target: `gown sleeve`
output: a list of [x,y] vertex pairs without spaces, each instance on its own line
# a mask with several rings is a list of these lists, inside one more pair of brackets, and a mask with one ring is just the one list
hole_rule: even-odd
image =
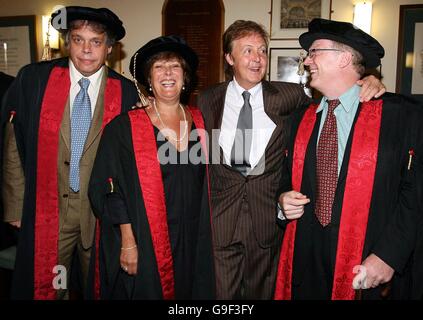
[[107,219],[112,224],[116,225],[130,223],[127,207],[124,198],[125,189],[121,182],[122,178],[122,167],[123,165],[121,157],[122,151],[122,143],[125,139],[125,135],[122,128],[123,124],[121,117],[118,117],[105,127],[99,146],[91,175],[89,187],[89,195],[93,211],[97,218],[101,220]]
[[215,299],[215,275],[213,253],[213,249],[211,229],[211,215],[208,182],[207,175],[205,175],[203,187],[199,225],[194,271],[192,299],[197,300],[210,300]]
[[[1,182],[4,215],[3,218],[7,222],[21,220],[25,185],[25,180],[21,158],[18,148],[18,141],[23,143],[22,139],[16,140],[24,135],[21,131],[24,112],[25,100],[26,95],[23,89],[24,74],[26,74],[26,68],[20,71],[3,98],[1,113],[1,143],[2,157],[1,168],[2,175]],[[22,151],[22,143],[20,147]]]
[[[99,248],[100,292],[101,299],[131,299],[136,277],[129,276],[120,269],[121,234],[119,225],[129,223],[134,227],[138,224],[135,220],[136,210],[129,210],[134,194],[129,181],[137,173],[125,170],[132,167],[133,150],[129,120],[127,114],[122,114],[110,122],[104,129],[91,174],[88,192],[94,214],[100,221],[100,244]],[[137,237],[136,229],[134,235]]]
[[[404,128],[404,146],[402,150],[401,170],[398,173],[400,177],[400,181],[398,191],[398,199],[395,207],[392,213],[393,217],[389,222],[372,250],[375,254],[399,273],[402,274],[406,269],[414,252],[421,241],[421,232],[418,228],[422,223],[421,201],[422,191],[422,172],[421,157],[423,153],[423,131],[421,125],[423,120],[422,107],[410,103],[405,99],[401,101],[401,107],[406,115],[405,119],[401,121]],[[414,155],[410,161],[409,152],[413,149]]]

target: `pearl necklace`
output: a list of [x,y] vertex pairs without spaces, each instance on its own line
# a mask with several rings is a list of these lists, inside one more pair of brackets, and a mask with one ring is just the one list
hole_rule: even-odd
[[[188,128],[185,111],[181,104],[179,102],[179,106],[183,113],[184,119],[184,132],[183,136],[179,139],[169,136],[167,137],[169,138],[176,142],[182,142],[185,138],[187,134]],[[168,126],[164,123],[159,112],[157,108],[155,99],[153,99],[153,105],[156,114],[163,127],[170,130]]]

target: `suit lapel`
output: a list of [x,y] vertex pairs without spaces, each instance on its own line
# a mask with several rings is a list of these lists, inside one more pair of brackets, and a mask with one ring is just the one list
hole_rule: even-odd
[[92,120],[91,126],[88,135],[87,140],[85,144],[83,154],[88,150],[101,131],[104,112],[104,95],[107,77],[107,68],[105,68],[102,77],[95,109]]
[[70,137],[71,133],[70,128],[70,102],[68,97],[66,104],[63,115],[63,117],[60,129],[60,133],[63,140],[69,152],[70,148]]
[[[211,109],[211,113],[213,121],[212,124],[212,139],[213,147],[210,153],[213,157],[214,161],[218,160],[218,162],[226,166],[224,159],[223,152],[219,144],[220,131],[222,123],[225,100],[226,93],[229,82],[227,82],[217,88],[216,92],[213,92],[213,96],[207,98],[212,100],[210,105]],[[232,169],[229,165],[227,167]],[[215,159],[217,155],[218,159]]]
[[226,85],[221,86],[215,95],[213,103],[211,105],[213,110],[212,113],[214,117],[213,128],[216,129],[220,129],[222,124],[223,112],[224,111],[225,99],[227,89],[229,82],[228,82],[224,84]]
[[[278,91],[267,81],[262,81],[262,85],[264,110],[269,117],[276,125],[276,127],[267,145],[264,153],[258,164],[250,174],[254,174],[255,171],[263,171],[265,164],[264,159],[266,159],[266,154],[274,142],[280,137],[283,128],[283,116],[279,115],[280,111],[279,106],[285,102],[281,100],[280,94],[278,96]],[[228,82],[226,85],[221,87],[221,91],[216,93],[215,104],[213,102],[214,128],[221,128],[224,108],[226,90],[227,90]],[[220,153],[220,161],[224,164],[223,150],[218,146]],[[230,166],[225,165],[232,170],[239,172]],[[218,138],[216,142],[218,145]]]
[[276,140],[281,137],[282,127],[283,118],[277,114],[277,107],[280,102],[281,97],[278,96],[278,92],[270,83],[266,81],[262,81],[263,103],[265,112],[269,117],[276,125],[276,126],[268,142],[264,152],[258,163],[250,173],[250,175],[256,175],[260,172],[264,172],[266,164],[267,154],[269,149]]

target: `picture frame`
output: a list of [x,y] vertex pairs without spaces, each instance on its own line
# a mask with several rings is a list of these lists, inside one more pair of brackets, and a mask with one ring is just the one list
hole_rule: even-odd
[[35,21],[35,15],[30,15],[26,16],[18,16],[0,17],[0,70],[15,77],[21,67],[27,64],[36,62],[36,44]]
[[399,33],[398,44],[397,73],[396,84],[396,93],[413,96],[415,98],[423,102],[423,4],[417,5],[400,5],[400,12]]
[[[332,0],[322,0],[318,1],[314,0],[271,0],[270,25],[270,36],[271,40],[291,40],[298,39],[301,34],[307,31],[308,24],[313,18],[317,18],[319,17],[327,19],[331,19],[331,14]],[[316,7],[320,1],[320,11]]]
[[309,78],[309,73],[306,69],[303,76],[297,75],[300,54],[301,48],[292,47],[290,48],[271,48],[269,54],[269,70],[268,77],[269,81],[277,81],[290,82],[299,84],[303,87],[306,94],[311,97],[313,92],[311,88],[307,85]]

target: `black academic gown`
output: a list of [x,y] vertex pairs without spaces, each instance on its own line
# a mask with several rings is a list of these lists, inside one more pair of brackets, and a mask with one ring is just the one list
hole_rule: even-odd
[[[3,222],[3,209],[2,204],[0,199],[0,250],[1,250],[15,244],[16,242],[16,236],[14,228],[8,224]],[[0,107],[2,106],[1,102],[4,95],[14,79],[14,77],[4,73],[0,71]],[[0,171],[0,178],[2,174]]]
[[[145,206],[133,149],[131,128],[128,115],[124,114],[114,119],[105,129],[99,147],[90,182],[89,195],[93,206],[94,212],[101,221],[101,230],[99,254],[100,276],[100,299],[163,299],[162,289]],[[182,232],[186,225],[181,223],[176,228],[169,227],[170,240],[172,249],[176,299],[214,299],[214,269],[213,262],[207,177],[205,171],[201,174],[202,180],[201,185],[195,195],[201,202],[199,211],[188,213],[197,220],[196,224],[197,234],[193,236],[191,246],[195,253],[187,253],[190,258],[185,261],[186,270],[180,270],[184,263],[177,265],[176,261],[184,254],[180,251],[175,253],[173,232]],[[136,276],[129,276],[120,268],[121,236],[119,224],[130,223],[137,242],[138,258],[138,270]],[[192,272],[191,296],[178,296],[178,273],[183,276],[183,272]],[[170,212],[175,210],[169,203],[169,195],[165,194],[168,225]],[[164,180],[164,192],[171,192],[176,193],[181,191],[167,188]],[[111,187],[107,177],[113,177],[114,191],[110,192]],[[93,272],[89,283],[93,285]],[[161,169],[163,176],[166,174],[162,165]],[[129,112],[145,112],[140,109]]]
[[11,84],[14,79],[14,77],[9,75],[2,72],[0,72],[0,103],[1,101],[3,96]]
[[[17,145],[22,161],[25,177],[25,191],[22,220],[22,225],[20,233],[12,286],[12,299],[33,299],[34,293],[34,232],[36,193],[37,156],[38,134],[40,113],[46,87],[51,71],[55,66],[68,68],[68,58],[61,58],[55,60],[27,65],[21,69],[4,98],[1,119],[2,135],[4,131],[5,124],[8,120],[10,111],[15,110],[20,116],[19,121],[14,121],[14,126]],[[108,77],[120,80],[122,87],[122,103],[121,107],[123,111],[129,110],[138,101],[136,90],[132,82],[111,69],[108,69]],[[3,146],[3,137],[0,137],[1,146]]]
[[[416,243],[422,243],[418,239],[423,232],[421,228],[423,212],[418,207],[423,201],[417,195],[422,183],[421,177],[423,149],[422,107],[402,96],[387,93],[383,97],[383,106],[377,163],[373,190],[364,247],[362,257],[362,261],[372,253],[375,254],[396,270],[395,274],[391,283],[390,298],[397,299],[409,299],[421,289],[416,288],[412,289],[414,272],[414,279],[421,278],[423,271],[413,268],[413,260],[421,266],[423,256],[414,257],[416,250]],[[306,152],[301,192],[309,197],[311,201],[305,208],[305,213],[297,222],[293,265],[292,284],[293,299],[330,299],[337,248],[339,225],[353,133],[356,120],[360,110],[360,105],[348,140],[340,173],[333,207],[331,224],[323,229],[318,223],[314,213],[316,194],[316,144],[321,115],[321,111],[318,115]],[[306,108],[293,114],[288,161],[284,167],[284,177],[281,192],[292,190],[290,182],[291,176],[293,144],[298,127]],[[381,299],[381,290],[386,286],[380,286],[374,289],[362,290],[362,299]],[[407,170],[409,151],[413,147],[415,154],[411,170]],[[279,222],[283,227],[288,221]],[[316,260],[320,261],[316,268]]]

